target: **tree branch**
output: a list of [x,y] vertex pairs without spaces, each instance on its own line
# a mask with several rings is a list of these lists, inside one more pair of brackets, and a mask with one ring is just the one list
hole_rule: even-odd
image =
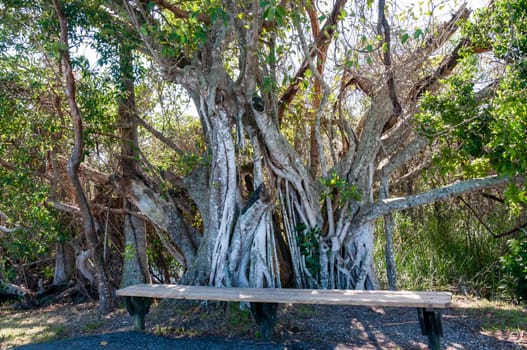
[[496,196],[492,194],[486,193],[481,193],[482,196],[489,199],[496,201],[500,203],[505,204],[505,200],[502,198]]
[[[0,159],[0,166],[8,170],[14,171],[17,172],[22,170],[15,165],[14,165],[2,159]],[[47,174],[34,171],[29,172],[34,176],[40,177],[51,181],[53,179],[52,176],[51,176]]]
[[187,266],[191,265],[195,257],[197,251],[197,247],[195,243],[197,231],[183,219],[173,204],[161,198],[159,194],[155,192],[139,180],[131,179],[116,175],[113,175],[111,180],[112,184],[116,190],[134,204],[154,225],[167,232],[183,254]]
[[65,89],[65,93],[68,103],[74,129],[74,148],[67,165],[67,171],[78,202],[81,215],[83,219],[83,230],[89,247],[94,257],[94,261],[96,272],[99,297],[99,309],[104,313],[110,312],[114,305],[113,293],[111,289],[105,268],[102,253],[100,249],[95,222],[89,206],[87,198],[79,178],[79,167],[82,161],[84,147],[83,134],[83,121],[81,113],[76,101],[76,86],[69,52],[68,29],[68,23],[59,0],[53,0],[53,4],[59,21],[60,29],[60,41],[61,45],[60,52],[64,69]]
[[76,215],[80,215],[80,208],[66,203],[60,202],[56,200],[53,198],[48,198],[47,202],[45,202],[53,208],[60,211],[65,212]]
[[382,48],[383,54],[382,59],[387,71],[387,78],[386,83],[388,87],[388,93],[392,103],[393,109],[393,114],[383,127],[383,131],[390,129],[396,122],[402,112],[402,108],[397,96],[394,77],[394,73],[392,68],[391,49],[391,35],[390,26],[386,18],[385,11],[385,0],[379,0],[378,5],[378,15],[379,17],[377,27],[378,34],[384,37]]
[[[313,107],[316,111],[315,122],[312,127],[311,144],[311,156],[312,160],[311,177],[316,178],[319,165],[320,166],[323,178],[327,176],[326,164],[321,137],[320,130],[321,118],[331,90],[329,86],[323,78],[322,73],[326,57],[327,43],[323,48],[314,47],[317,53],[317,64],[315,65],[311,56],[310,57],[308,46],[300,24],[297,19],[294,23],[300,39],[302,49],[306,58],[309,67],[315,77],[314,88],[315,92],[313,100]],[[311,18],[314,34],[318,34],[318,20],[316,19],[312,10],[308,9],[308,12]],[[296,8],[293,4],[293,8],[296,13]],[[319,97],[322,91],[322,98]]]
[[475,210],[462,196],[458,196],[458,197],[465,205],[471,212],[480,224],[493,236],[495,236],[495,235],[488,225],[482,219]]
[[445,77],[450,74],[457,65],[459,57],[460,57],[459,53],[461,49],[469,45],[469,39],[462,39],[454,49],[449,55],[445,57],[437,69],[431,74],[425,77],[416,83],[410,91],[407,97],[409,101],[413,102],[417,101],[424,92],[432,90],[437,84],[440,79]]
[[349,79],[342,84],[341,91],[339,95],[340,97],[343,93],[349,86],[354,85],[360,89],[364,93],[371,98],[373,94],[372,84],[370,80],[366,78],[359,75],[358,73],[348,69],[345,73],[350,75]]
[[386,214],[428,204],[438,201],[454,197],[462,194],[498,186],[517,181],[524,180],[524,177],[514,177],[488,176],[490,177],[472,179],[458,182],[422,193],[403,197],[392,198],[379,200],[374,204],[365,209],[359,216],[358,220],[361,222],[369,221]]
[[[191,14],[190,12],[182,9],[172,4],[165,0],[155,0],[155,3],[160,7],[168,10],[177,18],[183,19],[187,19],[190,18]],[[206,24],[210,24],[210,19],[208,15],[204,14],[198,14],[196,18],[200,21]]]
[[[0,225],[0,233],[3,234],[11,234],[21,229],[21,227],[17,226],[13,228],[9,228],[3,225]],[[1,238],[1,234],[0,236]]]
[[[317,54],[316,48],[324,47],[331,41],[334,35],[336,26],[340,16],[340,11],[346,4],[347,0],[337,0],[329,17],[323,26],[315,40],[313,47],[310,52],[309,57],[314,58]],[[291,85],[286,90],[279,100],[279,108],[278,112],[279,120],[281,121],[286,105],[290,103],[296,95],[299,85],[303,79],[305,73],[310,66],[306,57],[302,63],[295,76]]]
[[[102,185],[108,184],[110,176],[83,163],[79,165],[79,172],[83,174],[85,177]],[[57,156],[57,160],[62,166],[67,165],[68,159],[62,156]]]
[[424,138],[418,137],[409,142],[404,148],[394,154],[390,157],[382,161],[377,170],[378,176],[382,178],[388,177],[397,169],[401,166],[406,163],[410,160],[428,144],[428,141]]
[[136,115],[136,119],[141,126],[143,127],[147,130],[158,139],[169,147],[179,155],[183,155],[185,152],[180,148],[171,140],[168,138],[161,132],[149,124],[143,119]]
[[430,33],[430,35],[427,39],[424,47],[419,47],[416,51],[412,53],[404,64],[407,65],[412,63],[418,57],[428,57],[437,49],[447,42],[458,29],[460,21],[468,18],[471,12],[471,10],[464,3],[456,12],[451,19],[440,26],[437,31]]
[[525,223],[521,225],[517,225],[516,227],[509,231],[498,234],[493,235],[494,238],[502,238],[516,233],[520,231],[520,230],[524,230],[527,226],[527,223]]

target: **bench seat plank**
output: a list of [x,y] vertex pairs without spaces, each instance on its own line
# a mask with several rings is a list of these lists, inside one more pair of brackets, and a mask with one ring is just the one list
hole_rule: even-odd
[[452,294],[445,292],[384,291],[301,289],[250,288],[223,288],[202,286],[141,284],[124,288],[117,291],[117,295],[121,296],[202,300],[231,301],[239,301],[263,303],[285,303],[345,305],[411,307],[426,308],[445,308],[451,306]]

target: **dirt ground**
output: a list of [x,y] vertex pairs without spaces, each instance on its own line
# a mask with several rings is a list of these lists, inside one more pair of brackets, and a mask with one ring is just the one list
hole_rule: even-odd
[[[403,308],[382,308],[300,305],[284,305],[280,308],[273,341],[285,348],[333,349],[423,349],[427,347],[427,338],[421,335],[416,310]],[[128,331],[132,329],[131,319],[123,307],[107,315],[99,315],[93,302],[80,304],[58,304],[36,309],[17,311],[10,307],[0,307],[0,349],[4,350],[26,344],[89,335]],[[527,349],[527,309],[504,304],[497,304],[471,298],[455,297],[454,307],[443,312],[443,347],[447,349]],[[178,338],[207,337],[258,339],[259,334],[249,312],[241,309],[237,303],[206,303],[171,301],[163,301],[154,304],[146,319],[147,333]]]

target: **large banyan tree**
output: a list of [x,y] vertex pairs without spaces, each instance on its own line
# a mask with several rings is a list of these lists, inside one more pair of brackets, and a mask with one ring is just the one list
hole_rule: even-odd
[[[156,1],[128,1],[112,7],[119,19],[135,29],[141,51],[158,65],[164,79],[182,86],[195,104],[205,145],[199,161],[182,181],[174,181],[193,203],[202,221],[200,229],[196,229],[175,205],[141,179],[124,175],[114,179],[116,185],[153,224],[169,233],[181,254],[186,270],[182,281],[193,284],[264,287],[285,286],[325,288],[373,289],[379,287],[373,260],[374,222],[384,216],[388,246],[393,225],[392,212],[447,198],[458,194],[504,183],[505,179],[497,177],[475,178],[425,192],[392,198],[389,187],[399,185],[430,162],[431,133],[419,127],[420,99],[438,91],[442,80],[455,71],[463,52],[486,52],[489,47],[481,47],[457,33],[460,25],[471,13],[465,5],[455,9],[440,22],[434,22],[414,32],[387,16],[395,11],[394,3],[334,1],[331,5],[317,2],[235,1],[178,2]],[[388,253],[387,260],[391,287],[395,288],[393,259]]]
[[[382,217],[386,239],[386,265],[389,288],[397,288],[392,245],[395,212],[506,183],[526,171],[523,153],[525,122],[525,4],[521,1],[493,1],[486,13],[474,18],[468,5],[405,8],[396,1],[349,1],[203,0],[65,1],[22,3],[7,0],[0,3],[1,13],[36,19],[28,22],[12,21],[15,48],[20,24],[40,26],[40,35],[29,36],[48,59],[54,51],[62,60],[54,74],[65,78],[53,85],[56,101],[49,113],[67,129],[66,113],[73,117],[76,149],[69,162],[70,178],[74,180],[78,208],[66,197],[51,201],[55,208],[83,215],[85,234],[95,257],[99,253],[100,227],[90,213],[104,202],[103,210],[125,216],[125,284],[149,281],[144,230],[153,228],[171,238],[165,244],[184,269],[181,283],[226,286],[372,289],[380,287],[373,259],[375,222]],[[104,105],[86,103],[78,109],[74,88],[83,81],[73,73],[80,61],[71,63],[70,47],[90,38],[83,45],[96,47],[103,62],[113,62],[118,98]],[[159,84],[185,94],[193,102],[193,117],[200,127],[171,133],[160,130],[146,113],[164,113],[173,100],[147,101],[151,108],[142,107],[155,83],[135,74],[151,63],[159,73]],[[88,113],[91,125],[112,125],[99,133],[109,136],[109,152],[87,167],[82,127]],[[455,168],[449,185],[417,191],[411,182],[430,165]],[[45,178],[54,189],[64,182],[55,175],[66,169],[66,158],[51,154]],[[101,259],[95,259],[99,286],[108,300],[112,296]],[[145,133],[166,146],[162,166],[157,164],[153,138],[143,141]],[[105,198],[85,198],[82,187],[90,180]],[[113,207],[115,193],[127,199],[122,207]],[[2,95],[15,102],[15,90],[10,88]],[[62,140],[52,151],[66,153]],[[114,117],[108,117],[111,103],[117,106]],[[3,169],[16,168],[2,160]],[[10,131],[6,118],[2,128]]]

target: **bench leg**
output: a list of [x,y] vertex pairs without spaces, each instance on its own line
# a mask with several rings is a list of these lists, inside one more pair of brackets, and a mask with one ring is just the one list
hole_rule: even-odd
[[250,307],[253,317],[259,328],[263,339],[267,340],[271,340],[273,336],[273,332],[274,326],[276,319],[278,304],[274,303],[250,303]]
[[441,318],[441,312],[437,310],[422,308],[418,308],[418,316],[422,333],[424,335],[428,335],[428,343],[429,349],[434,350],[441,350],[440,339],[443,335],[443,332]]
[[145,331],[145,317],[149,310],[152,300],[151,298],[138,297],[134,297],[124,296],[123,300],[128,312],[133,318],[134,330],[139,331]]

